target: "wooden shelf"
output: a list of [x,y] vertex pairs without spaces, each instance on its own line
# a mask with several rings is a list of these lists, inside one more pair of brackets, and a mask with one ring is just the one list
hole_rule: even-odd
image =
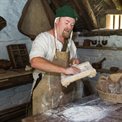
[[27,118],[27,108],[28,110],[27,106],[31,104],[28,102],[26,103],[24,103],[17,106],[15,106],[11,108],[10,108],[0,111],[0,118],[1,122],[21,122],[21,119],[25,118],[26,116]]
[[104,50],[111,50],[118,51],[122,51],[122,47],[92,47],[94,46],[87,47],[81,46],[77,46],[77,48],[87,49],[91,49]]
[[111,73],[109,69],[98,69],[97,72],[104,73]]
[[117,73],[122,73],[122,69],[121,69],[116,72],[112,72],[108,69],[98,69],[97,72],[104,73],[110,73],[108,74]]
[[101,30],[97,29],[99,30],[85,32],[80,32],[82,33],[78,35],[81,36],[87,36],[85,37],[89,36],[87,37],[92,36],[104,36],[117,35],[122,35],[122,29],[114,30],[107,29],[103,30]]

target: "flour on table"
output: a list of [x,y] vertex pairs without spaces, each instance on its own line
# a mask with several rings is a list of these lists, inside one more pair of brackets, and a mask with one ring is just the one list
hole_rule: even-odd
[[106,117],[107,111],[105,108],[101,108],[96,106],[75,106],[77,107],[72,107],[67,109],[63,111],[62,112],[63,116],[67,118],[69,120],[75,122],[79,122],[83,121],[84,122],[85,121],[86,122],[99,119],[103,118],[105,115]]

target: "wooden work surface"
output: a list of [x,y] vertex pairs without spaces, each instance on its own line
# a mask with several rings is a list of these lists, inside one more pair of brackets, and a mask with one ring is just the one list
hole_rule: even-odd
[[[87,97],[81,100],[74,103],[71,103],[66,106],[63,106],[56,109],[51,110],[43,114],[40,114],[33,116],[28,117],[22,120],[22,122],[122,122],[122,104],[114,104],[103,101],[98,97],[96,95],[94,96]],[[76,108],[76,110],[73,112],[72,113],[73,108]],[[90,107],[89,111],[88,113],[88,107]],[[83,110],[82,111],[78,109],[82,109],[83,107]],[[87,114],[85,113],[86,111],[87,109]],[[66,112],[67,110],[67,114]],[[94,108],[96,109],[93,109]],[[68,111],[69,110],[71,111]]]
[[7,89],[5,88],[10,88],[16,86],[25,84],[30,83],[32,83],[33,82],[32,71],[26,71],[23,69],[15,69],[17,70],[12,70],[2,71],[0,74],[0,90]]
[[0,81],[2,79],[9,78],[13,77],[26,75],[31,74],[32,74],[32,71],[26,71],[23,69],[16,69],[14,70],[5,70],[1,72],[3,73],[0,73]]

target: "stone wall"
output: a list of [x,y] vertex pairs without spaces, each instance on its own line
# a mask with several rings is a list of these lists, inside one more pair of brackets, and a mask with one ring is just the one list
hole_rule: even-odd
[[6,20],[7,24],[7,26],[0,31],[0,58],[4,59],[8,59],[8,55],[7,53],[6,46],[10,44],[14,44],[25,43],[29,52],[31,45],[32,41],[26,36],[25,36],[21,33],[19,31],[17,26],[19,19],[21,15],[22,10],[27,0],[20,0],[22,1],[16,0],[0,0],[0,16],[1,16]]
[[[78,48],[78,55],[81,61],[90,61],[91,63],[100,61],[102,59],[105,57],[106,57],[106,61],[103,62],[103,68],[109,69],[111,66],[115,66],[120,68],[121,70],[122,68],[122,50],[116,50],[117,47],[122,47],[122,36],[118,36],[114,35],[115,36],[109,36],[105,37],[99,36],[101,37],[80,37],[78,35],[76,39],[75,37],[75,41],[77,41],[80,43],[78,44],[82,46],[85,39],[96,40],[100,40],[100,43],[103,39],[107,39],[108,41],[107,45],[103,46],[104,47],[111,47],[114,49],[112,50],[106,50],[102,49],[104,50],[92,49],[88,49]],[[95,46],[93,45],[91,44],[91,46]]]
[[[90,49],[78,48],[78,56],[81,61],[82,62],[89,61],[90,63],[97,62],[104,58],[105,57],[106,57],[106,61],[103,62],[102,67],[106,69],[110,69],[110,67],[120,67],[118,68],[122,69],[122,50],[116,50],[117,47],[122,47],[122,36],[117,36],[101,37],[82,37],[77,36],[75,39],[75,41],[79,43],[80,46],[82,46],[85,39],[96,40],[100,40],[100,43],[102,39],[103,41],[103,37],[104,38],[108,40],[108,44],[105,46],[110,47],[114,48],[112,49],[114,50],[108,50],[110,49],[106,50]],[[96,88],[95,87],[100,75],[110,75],[106,73],[104,73],[102,74],[98,72],[96,76],[97,77],[91,78],[87,78],[87,80],[91,88],[91,89],[94,93],[96,92]],[[91,45],[89,46],[93,46],[95,45]]]
[[15,106],[20,105],[29,101],[31,86],[31,84],[27,84],[29,85],[24,85],[16,87],[10,88],[5,90],[1,90],[0,93],[0,111],[5,109],[10,108]]
[[[9,59],[7,51],[6,46],[10,44],[16,44],[25,43],[27,47],[29,53],[32,41],[30,39],[19,32],[17,26],[19,19],[21,15],[22,8],[23,8],[27,0],[0,0],[0,16],[2,16],[7,22],[7,26],[0,31],[0,59]],[[28,101],[28,98],[30,94],[31,84],[27,84],[29,85],[24,85],[7,89],[5,90],[0,90],[0,111],[5,109],[13,107],[17,105],[19,105]]]

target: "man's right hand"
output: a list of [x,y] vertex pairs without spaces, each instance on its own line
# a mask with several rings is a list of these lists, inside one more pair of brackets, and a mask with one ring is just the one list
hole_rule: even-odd
[[67,75],[71,75],[75,74],[80,73],[81,70],[78,68],[74,66],[73,66],[66,68],[65,73]]

